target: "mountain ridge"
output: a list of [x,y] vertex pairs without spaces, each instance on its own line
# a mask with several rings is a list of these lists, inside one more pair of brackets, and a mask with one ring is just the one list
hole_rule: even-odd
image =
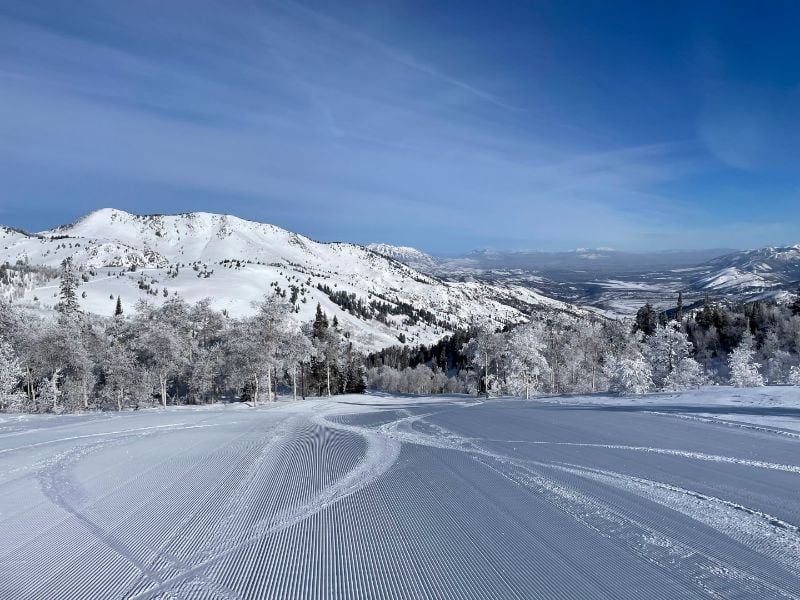
[[120,296],[127,310],[134,310],[136,301],[144,299],[157,304],[175,295],[193,303],[210,296],[213,306],[237,317],[253,313],[253,303],[268,293],[280,293],[294,305],[297,322],[312,319],[317,303],[351,332],[354,344],[363,349],[376,349],[400,343],[430,343],[473,321],[488,321],[498,327],[526,320],[530,312],[542,309],[582,311],[519,285],[445,281],[361,245],[345,242],[319,242],[277,226],[228,215],[201,212],[172,215],[137,215],[109,207],[91,212],[74,222],[30,235],[4,228],[0,234],[0,261],[19,271],[15,279],[1,284],[0,292],[6,297],[48,312],[57,302],[58,282],[54,275],[62,261],[69,256],[81,273],[81,306],[88,312],[110,316],[116,296]]

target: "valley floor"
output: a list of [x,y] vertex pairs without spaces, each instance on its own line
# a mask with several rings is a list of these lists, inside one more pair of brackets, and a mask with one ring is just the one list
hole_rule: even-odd
[[681,395],[662,395],[633,400],[600,396],[531,400],[350,396],[250,408],[237,405],[52,417],[0,417],[0,599],[89,598],[800,598],[800,389],[737,390],[718,388]]

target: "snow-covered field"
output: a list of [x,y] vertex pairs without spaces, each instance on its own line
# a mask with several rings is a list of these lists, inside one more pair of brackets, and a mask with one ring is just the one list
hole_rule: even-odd
[[635,400],[597,396],[533,401],[352,396],[250,407],[238,405],[53,417],[0,417],[0,598],[614,598],[799,598],[800,586],[800,438],[790,425],[800,420],[800,391],[796,388],[740,390],[717,388],[681,395],[657,395]]

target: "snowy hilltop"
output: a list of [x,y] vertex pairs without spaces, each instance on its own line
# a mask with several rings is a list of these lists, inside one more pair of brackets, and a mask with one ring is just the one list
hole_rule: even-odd
[[366,245],[370,250],[398,261],[424,273],[428,273],[435,270],[438,262],[436,258],[418,249],[408,246],[398,246],[382,243],[373,243]]
[[394,259],[386,246],[373,249],[352,243],[321,243],[276,226],[241,219],[234,216],[199,212],[176,215],[135,215],[112,208],[97,210],[74,223],[33,234],[10,228],[0,228],[0,294],[11,301],[49,311],[56,305],[60,264],[68,257],[81,273],[80,309],[100,315],[112,315],[117,296],[131,312],[141,298],[157,305],[175,295],[191,303],[209,297],[213,307],[238,317],[254,313],[253,302],[276,291],[292,303],[298,321],[311,320],[319,303],[328,315],[337,317],[361,349],[376,349],[399,343],[429,343],[474,320],[489,320],[499,326],[524,321],[530,312],[545,308],[573,310],[570,306],[520,285],[448,281],[422,273]]

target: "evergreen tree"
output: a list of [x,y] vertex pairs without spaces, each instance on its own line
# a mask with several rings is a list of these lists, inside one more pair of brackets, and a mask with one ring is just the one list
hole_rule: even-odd
[[354,350],[352,343],[348,343],[345,351],[343,354],[342,366],[340,370],[342,390],[343,393],[362,393],[366,390],[365,371],[362,359]]
[[797,296],[791,305],[791,309],[792,315],[796,316],[800,315],[800,287],[797,291]]
[[[336,327],[331,327],[326,314],[318,303],[315,319],[312,325],[312,342],[314,350],[309,377],[309,384],[315,390],[317,395],[331,395],[342,391],[342,382],[346,376],[346,370],[344,366],[342,344],[340,332]],[[334,324],[339,322],[334,318]]]
[[80,309],[77,297],[77,289],[79,285],[79,279],[73,265],[71,257],[66,257],[61,264],[60,301],[55,308],[65,315],[74,315],[81,311]]
[[704,327],[708,327],[712,325],[714,317],[714,313],[713,308],[710,301],[709,295],[705,293],[703,307],[702,311],[697,315],[695,320]]
[[638,310],[635,319],[634,328],[634,332],[641,331],[647,338],[655,333],[659,323],[659,319],[658,314],[650,303],[647,303]]
[[322,309],[319,303],[317,305],[315,318],[313,324],[313,335],[315,338],[321,336],[323,331],[329,327],[328,319],[325,313]]
[[123,314],[123,309],[120,296],[117,296],[115,309],[114,314],[115,317],[121,317]]
[[682,291],[678,291],[678,295],[676,311],[676,321],[680,324],[683,319],[683,304]]

